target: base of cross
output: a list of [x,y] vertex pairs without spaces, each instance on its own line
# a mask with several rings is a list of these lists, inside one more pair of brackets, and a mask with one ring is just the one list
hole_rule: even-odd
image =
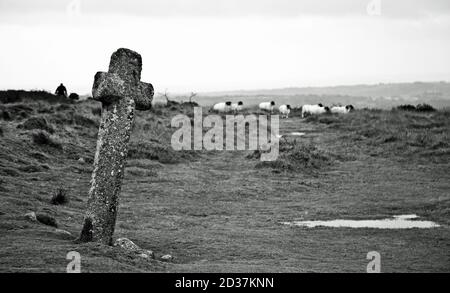
[[83,227],[81,233],[79,237],[76,241],[78,243],[82,243],[91,242],[93,241],[93,237],[92,228],[93,230],[92,221],[89,219],[85,219]]

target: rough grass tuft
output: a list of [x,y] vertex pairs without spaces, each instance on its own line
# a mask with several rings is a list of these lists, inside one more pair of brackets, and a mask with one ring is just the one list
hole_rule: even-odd
[[95,107],[97,108],[93,108],[91,111],[94,116],[101,116],[102,109],[100,108],[102,107]]
[[[392,155],[398,157],[410,157],[410,155],[415,155],[441,160],[441,156],[434,155],[450,152],[450,126],[449,111],[423,112],[399,111],[395,109],[391,111],[359,110],[346,115],[316,116],[312,116],[305,119],[308,122],[325,124],[330,128],[340,133],[347,143],[354,143],[355,146],[370,148],[365,152],[373,155]],[[332,123],[329,122],[333,119]]]
[[92,119],[88,117],[81,115],[75,114],[73,117],[74,123],[77,125],[87,128],[93,128],[97,129],[98,128],[100,124],[98,119]]
[[38,131],[32,133],[32,140],[35,144],[40,145],[44,145],[49,146],[55,148],[62,149],[62,145],[54,139],[45,131]]
[[27,130],[43,130],[51,134],[55,133],[54,132],[54,129],[50,126],[45,118],[41,117],[32,117],[28,119],[25,122],[17,127]]
[[416,107],[416,111],[419,112],[433,112],[438,111],[435,108],[428,104],[420,104]]
[[437,110],[432,106],[428,104],[424,103],[425,104],[420,104],[416,106],[408,104],[404,105],[397,106],[396,109],[399,110],[403,111],[420,112],[436,112]]
[[62,187],[60,187],[56,189],[50,201],[52,205],[63,205],[68,203],[69,201],[68,190]]
[[[315,171],[330,165],[334,160],[333,155],[325,151],[319,149],[315,146],[311,144],[305,144],[294,141],[284,141],[280,143],[279,156],[276,161],[271,161],[261,162],[256,165],[256,168],[271,168],[276,170],[289,171],[303,171],[308,172]],[[253,155],[254,159],[258,155]]]
[[416,111],[416,107],[414,105],[407,104],[405,105],[396,106],[398,107],[395,109],[399,110],[404,111]]
[[6,110],[2,110],[0,116],[0,118],[6,121],[11,121],[12,119],[10,112]]

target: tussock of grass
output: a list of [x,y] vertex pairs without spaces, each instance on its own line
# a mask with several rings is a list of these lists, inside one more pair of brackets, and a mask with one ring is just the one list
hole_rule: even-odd
[[100,124],[98,119],[94,119],[81,115],[76,114],[73,116],[73,120],[75,124],[83,127],[92,128],[98,128]]
[[15,169],[10,168],[6,167],[2,167],[4,168],[0,168],[0,175],[2,176],[15,177],[19,177],[20,175],[20,173]]
[[47,132],[43,131],[32,132],[32,140],[35,144],[40,145],[44,145],[59,149],[62,149],[62,147],[61,143],[57,141],[48,134]]
[[69,110],[74,110],[74,109],[71,105],[65,104],[60,104],[56,106],[56,112],[68,111]]
[[423,103],[425,104],[420,104],[416,106],[408,104],[406,105],[401,105],[395,108],[398,110],[404,111],[421,112],[436,112],[436,109],[430,105]]
[[407,105],[403,105],[397,106],[397,109],[403,111],[416,111],[416,107],[414,105],[406,104]]
[[266,168],[268,167],[276,170],[289,171],[309,172],[318,170],[327,166],[331,165],[334,160],[333,155],[317,148],[311,144],[303,144],[296,141],[284,141],[280,142],[279,155],[277,159],[278,160],[261,162],[256,165],[256,168]]
[[57,189],[56,189],[50,201],[51,204],[56,205],[63,205],[69,202],[68,190],[62,187],[61,187]]
[[26,118],[28,118],[34,111],[34,109],[28,105],[27,105],[19,103],[17,104],[13,104],[1,105],[0,103],[1,114],[1,118],[6,121],[19,120]]
[[102,107],[95,107],[97,108],[93,108],[91,111],[94,116],[101,116],[102,109],[100,108]]
[[339,123],[339,119],[338,115],[326,114],[322,114],[324,115],[311,115],[305,118],[305,122],[327,124],[327,125]]
[[389,155],[402,156],[417,155],[425,157],[432,157],[436,154],[447,153],[450,149],[450,126],[449,111],[432,112],[428,113],[403,111],[394,110],[390,111],[359,110],[346,115],[333,115],[311,116],[304,120],[311,123],[319,123],[326,124],[331,128],[342,133],[342,137],[349,142],[354,142],[358,144],[362,142],[364,146],[369,148],[369,152],[373,155]]
[[10,121],[12,120],[12,116],[11,116],[10,112],[9,112],[6,110],[2,110],[0,114],[0,118],[4,120],[5,121]]
[[29,130],[43,130],[51,134],[55,133],[54,132],[54,128],[50,126],[45,118],[41,117],[32,117],[28,119],[23,123],[17,127],[22,129]]
[[100,122],[99,117],[90,117],[83,115],[73,113],[75,112],[70,111],[63,114],[59,113],[56,114],[52,116],[52,122],[59,125],[73,125],[80,126],[87,129],[87,128],[98,129]]

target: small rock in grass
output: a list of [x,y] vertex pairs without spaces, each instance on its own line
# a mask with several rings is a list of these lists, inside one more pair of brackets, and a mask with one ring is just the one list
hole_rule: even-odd
[[145,258],[148,258],[155,259],[155,255],[154,255],[153,251],[149,250],[144,250],[146,251],[142,254],[148,256]]
[[69,232],[65,230],[59,229],[55,229],[54,232],[56,235],[61,236],[62,239],[74,239],[73,235]]
[[163,255],[161,258],[161,261],[168,262],[172,261],[173,260],[173,256],[168,254],[167,255]]
[[71,236],[73,235],[69,232],[65,230],[61,229],[55,229],[54,233],[55,232],[57,234],[69,236]]
[[154,254],[153,252],[149,250],[145,250],[145,251],[142,252],[144,253],[140,253],[139,256],[146,259],[154,259],[155,257],[154,258]]
[[139,251],[141,249],[135,243],[130,240],[126,238],[120,238],[116,240],[114,246],[119,246],[124,249],[128,251],[135,252]]
[[126,238],[120,238],[115,241],[114,246],[118,246],[125,250],[125,251],[135,253],[139,255],[140,257],[148,259],[154,259],[154,254],[152,251],[148,250],[142,249],[130,240]]
[[45,214],[39,213],[41,214],[37,214],[36,217],[37,221],[45,225],[51,226],[57,228],[58,226],[56,220],[52,216]]
[[25,214],[25,218],[30,221],[34,221],[33,222],[37,221],[37,220],[35,212],[30,212]]

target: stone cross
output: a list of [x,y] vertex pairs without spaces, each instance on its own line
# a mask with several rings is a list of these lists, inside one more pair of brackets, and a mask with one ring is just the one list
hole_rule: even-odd
[[98,72],[95,76],[92,92],[94,99],[102,102],[102,112],[99,130],[92,177],[87,210],[85,214],[83,227],[79,241],[84,242],[96,241],[108,245],[112,245],[112,238],[114,231],[118,206],[119,195],[121,188],[128,149],[128,144],[133,124],[134,110],[150,110],[154,91],[153,86],[148,83],[141,82],[142,59],[139,54],[128,49],[121,48],[112,54],[108,72]]

